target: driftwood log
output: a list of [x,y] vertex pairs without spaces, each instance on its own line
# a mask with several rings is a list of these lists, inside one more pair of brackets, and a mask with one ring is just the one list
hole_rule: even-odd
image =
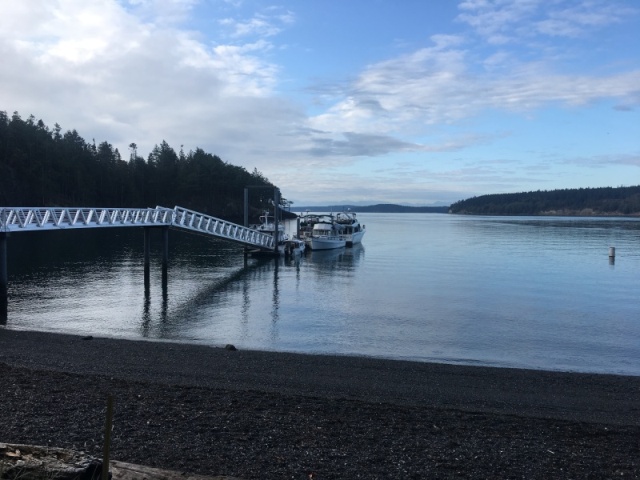
[[[102,473],[102,461],[85,453],[66,449],[29,445],[0,443],[0,480],[100,480]],[[110,461],[110,479],[115,480],[238,480],[231,477],[190,475],[179,472],[154,468],[117,461]]]
[[92,480],[101,478],[102,462],[82,452],[56,448],[17,444],[0,443],[0,479],[49,480]]

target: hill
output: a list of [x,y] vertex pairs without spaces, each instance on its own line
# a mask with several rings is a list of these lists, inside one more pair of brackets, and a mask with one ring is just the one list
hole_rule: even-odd
[[[269,202],[274,185],[258,171],[249,172],[243,167],[230,164],[200,148],[186,153],[181,150],[177,152],[165,141],[155,146],[146,159],[139,156],[135,142],[129,145],[130,153],[127,158],[123,158],[117,148],[105,141],[98,143],[85,141],[75,129],[63,133],[57,122],[53,129],[31,116],[24,121],[16,111],[10,118],[4,111],[0,111],[0,205],[43,206],[140,207],[153,207],[160,204],[169,207],[178,205],[211,215],[238,222],[242,221],[244,209],[244,190],[246,186],[261,187],[249,198],[251,217],[257,217],[264,210],[273,208]],[[281,204],[286,204],[286,199],[281,198]]]
[[534,191],[521,193],[484,195],[456,202],[450,206],[450,213],[459,214],[490,215],[564,215],[587,216],[640,216],[640,185],[629,187],[614,187],[566,189],[547,191]]

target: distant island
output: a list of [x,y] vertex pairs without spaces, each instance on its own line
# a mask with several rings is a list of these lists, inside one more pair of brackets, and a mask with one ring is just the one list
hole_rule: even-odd
[[342,205],[318,206],[296,207],[291,207],[291,212],[303,212],[307,211],[314,212],[339,212],[351,210],[356,213],[448,213],[450,206],[424,206],[416,207],[391,204],[377,204],[368,206]]
[[582,216],[640,216],[640,184],[639,186],[566,189],[503,194],[489,194],[458,201],[449,206],[422,206],[418,207],[393,204],[378,204],[366,206],[342,205],[291,207],[290,212],[337,212],[349,210],[358,213],[443,213],[479,215]]
[[640,216],[640,185],[629,187],[615,187],[565,189],[546,191],[535,191],[520,193],[484,195],[456,202],[450,206],[449,212],[455,214],[486,215],[548,215],[571,216]]

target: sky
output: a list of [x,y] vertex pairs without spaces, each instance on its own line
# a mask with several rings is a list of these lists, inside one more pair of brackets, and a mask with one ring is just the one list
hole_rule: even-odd
[[440,205],[483,194],[640,184],[640,0],[21,0],[0,0],[0,111],[43,120],[51,129],[57,122],[64,131],[75,129],[86,141],[109,142],[128,160],[133,142],[144,159],[162,141],[184,153],[200,148],[250,172],[257,168],[295,206],[392,203],[407,205]]

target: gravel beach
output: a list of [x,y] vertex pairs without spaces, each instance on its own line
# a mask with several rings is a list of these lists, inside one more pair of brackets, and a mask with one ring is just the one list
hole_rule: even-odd
[[344,357],[233,350],[167,342],[133,341],[0,329],[0,378],[2,405],[0,409],[0,442],[45,445],[85,451],[100,457],[107,395],[112,394],[115,400],[112,459],[204,475],[225,475],[247,479],[267,479],[544,478],[640,478],[640,377],[518,370]]

